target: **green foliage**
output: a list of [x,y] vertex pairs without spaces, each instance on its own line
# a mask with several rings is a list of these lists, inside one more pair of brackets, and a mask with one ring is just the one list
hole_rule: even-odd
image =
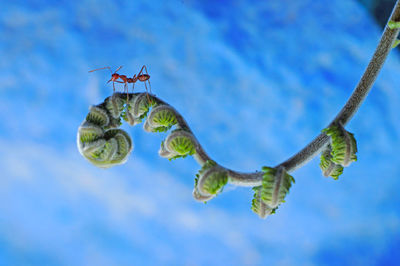
[[108,111],[111,115],[111,117],[118,119],[120,118],[121,114],[125,107],[125,101],[119,97],[117,97],[114,93],[113,95],[107,98],[105,102],[105,106]]
[[85,121],[80,128],[79,133],[79,138],[80,142],[84,143],[89,142],[95,141],[103,135],[104,131],[101,127],[97,126],[94,124]]
[[151,107],[155,105],[157,102],[152,96],[144,94],[145,93],[141,93],[137,94],[132,94],[127,104],[126,105],[126,109],[124,114],[123,115],[124,120],[126,121],[131,125],[135,125],[140,123],[146,118],[149,111]]
[[86,118],[86,122],[87,121],[101,127],[103,126],[107,126],[109,124],[110,120],[106,111],[96,106],[91,106],[90,111],[87,116]]
[[[174,111],[168,108],[169,109],[162,109],[153,116],[153,120],[154,124],[160,125],[166,127],[171,127],[171,126],[176,124],[177,122],[176,116]],[[153,109],[157,110],[156,108]]]
[[151,110],[146,121],[144,125],[144,129],[149,132],[163,132],[168,131],[171,127],[177,123],[176,113],[174,109],[171,107],[167,105],[158,105]]
[[180,155],[193,155],[195,152],[195,147],[191,137],[190,138],[184,135],[179,135],[176,137],[171,139],[168,146]]
[[389,21],[388,23],[388,27],[391,29],[396,29],[400,28],[400,22],[393,21]]
[[327,177],[330,176],[334,179],[337,180],[339,176],[343,173],[343,166],[337,164],[332,161],[331,148],[330,144],[322,153],[320,159],[320,167],[323,173],[323,175]]
[[280,204],[284,202],[284,199],[288,193],[293,182],[295,182],[294,178],[285,171],[283,167],[275,168],[267,167],[263,167],[262,170],[264,172],[262,180],[261,186],[253,187],[254,192],[255,190],[254,197],[252,203],[251,209],[256,213],[262,218],[264,218],[272,213],[275,213],[275,211]]
[[167,136],[166,140],[161,143],[161,146],[159,151],[159,155],[166,158],[170,160],[187,157],[188,155],[192,155],[196,153],[195,146],[196,141],[192,133],[182,129],[176,129]]
[[205,181],[203,187],[204,190],[211,194],[216,194],[221,191],[223,187],[227,184],[228,180],[227,172],[225,171],[215,171],[211,173]]
[[[79,128],[77,137],[78,149],[85,158],[98,167],[108,167],[125,162],[133,146],[131,138],[125,131],[117,129],[121,124],[121,117],[131,125],[139,124],[145,117],[144,129],[149,132],[161,132],[168,131],[172,126],[177,125],[177,130],[173,131],[161,144],[160,155],[171,160],[197,153],[194,157],[202,167],[196,175],[193,195],[196,200],[205,202],[211,199],[220,192],[228,181],[236,185],[253,186],[254,194],[251,209],[263,218],[274,213],[284,200],[294,182],[294,178],[281,166],[275,168],[267,167],[262,168],[263,173],[242,173],[224,168],[211,160],[199,144],[184,120],[173,108],[156,97],[145,93],[135,93],[127,95],[129,99],[125,102],[125,94],[115,93],[101,104],[90,108],[90,111],[85,120]],[[387,25],[391,30],[385,30],[377,49],[362,79],[347,103],[335,119],[332,126],[323,130],[329,138],[330,143],[322,153],[320,166],[325,176],[330,176],[337,180],[342,173],[344,168],[357,159],[357,144],[353,134],[347,131],[337,121],[348,122],[358,109],[375,80],[390,49],[390,44],[396,47],[400,42],[395,35],[393,29],[400,29],[400,21],[390,20]],[[289,171],[296,169],[314,156],[316,151],[327,145],[327,138],[320,135],[294,156],[290,158],[281,165],[287,165]],[[391,19],[397,17],[400,11],[400,5],[396,3]]]
[[202,175],[208,170],[217,165],[215,161],[211,160],[207,160],[202,166],[202,167],[196,175],[198,178],[201,174]]
[[97,149],[90,153],[88,154],[92,156],[93,160],[94,159],[100,163],[106,163],[111,160],[111,159],[116,153],[118,148],[116,139],[110,139],[103,144],[105,145],[99,145]]
[[195,182],[195,189],[197,188],[199,192],[203,191],[208,194],[215,195],[222,190],[222,189],[226,184],[228,182],[228,178],[227,171],[221,167],[216,164],[215,161],[209,160],[204,163],[202,167],[196,175]]
[[124,104],[123,100],[119,98],[116,93],[112,96],[107,98],[104,103],[96,106],[92,106],[85,120],[78,129],[78,134],[77,138],[79,151],[84,157],[97,167],[106,168],[114,165],[121,164],[125,162],[133,147],[132,141],[129,135],[123,130],[117,129],[120,125],[123,112]]
[[396,40],[395,41],[392,46],[392,48],[396,48],[400,43],[400,40],[398,39]]
[[331,156],[330,160],[335,163],[341,165],[345,167],[349,165],[352,162],[357,160],[356,151],[357,153],[357,146],[356,141],[353,134],[347,131],[340,125],[333,125],[321,131],[331,137]]

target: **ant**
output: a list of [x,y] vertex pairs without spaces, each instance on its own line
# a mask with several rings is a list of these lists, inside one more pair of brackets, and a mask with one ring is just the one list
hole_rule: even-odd
[[[135,83],[138,81],[144,82],[147,96],[149,102],[151,101],[150,100],[146,83],[146,81],[148,82],[150,90],[150,94],[151,93],[150,76],[147,71],[147,68],[144,64],[138,74],[133,74],[135,75],[131,78],[130,78],[125,75],[121,75],[117,73],[116,72],[122,68],[122,66],[118,67],[113,73],[111,69],[111,68],[107,66],[107,67],[100,68],[89,71],[89,72],[93,72],[99,70],[105,69],[109,69],[111,73],[111,78],[107,83],[111,82],[112,80],[113,84],[113,91],[115,94],[115,82],[122,83],[123,83],[127,93],[127,103],[128,101],[128,86],[127,88],[128,83],[132,83],[132,91],[133,91]],[[142,73],[144,69],[145,73]],[[117,80],[119,79],[123,80],[121,81]]]

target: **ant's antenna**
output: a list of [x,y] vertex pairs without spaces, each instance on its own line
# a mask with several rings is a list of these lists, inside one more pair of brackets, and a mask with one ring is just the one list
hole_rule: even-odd
[[[105,69],[109,69],[112,75],[113,73],[110,67],[108,66],[106,67],[104,67],[96,69],[89,71],[89,73],[92,72]],[[123,67],[124,66],[121,66],[117,68],[114,72],[115,73]]]

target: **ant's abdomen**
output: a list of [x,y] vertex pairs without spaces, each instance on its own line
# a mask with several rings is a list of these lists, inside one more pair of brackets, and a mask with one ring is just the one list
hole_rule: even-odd
[[150,76],[151,75],[145,74],[141,74],[143,75],[139,75],[138,78],[138,79],[143,82],[144,81],[145,81],[149,80]]

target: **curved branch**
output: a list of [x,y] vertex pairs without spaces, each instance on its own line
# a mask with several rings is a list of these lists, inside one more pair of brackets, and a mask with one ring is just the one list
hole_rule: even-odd
[[[103,111],[95,106],[91,109],[89,120],[96,122],[97,126],[91,123],[85,122],[81,125],[78,135],[78,147],[83,155],[86,153],[90,154],[92,163],[96,163],[102,167],[109,167],[109,165],[101,161],[109,162],[111,157],[119,156],[117,161],[111,163],[115,164],[119,164],[124,162],[126,156],[130,153],[132,146],[127,137],[123,131],[113,130],[103,131],[109,128],[114,128],[119,126],[119,121],[117,118],[121,115],[126,97],[126,93],[114,93],[111,97],[107,98],[99,107],[104,107]],[[396,39],[399,32],[399,28],[393,28],[386,26],[382,36],[373,56],[358,84],[350,97],[344,106],[328,127],[334,124],[340,124],[343,126],[349,122],[361,105],[371,89]],[[296,154],[274,168],[279,169],[284,169],[289,173],[299,168],[321,152],[326,147],[331,139],[325,132],[320,134],[304,148]],[[150,97],[154,103],[166,106],[175,113],[176,121],[176,127],[190,133],[193,137],[193,144],[195,151],[193,155],[197,162],[202,166],[213,159],[206,152],[198,141],[185,120],[180,113],[167,103],[153,95],[144,93],[128,93],[128,101],[141,98]],[[229,183],[236,185],[252,187],[261,185],[264,172],[257,171],[252,173],[244,173],[235,171],[222,166],[216,163],[216,169],[221,169],[227,172]],[[400,0],[396,2],[389,21],[400,22]],[[105,139],[95,145],[90,142],[105,134],[108,134]],[[134,125],[142,119],[131,118],[130,124]],[[199,200],[204,200],[204,194],[193,195]],[[113,149],[114,146],[123,147],[122,153]],[[106,117],[110,111],[115,112],[110,118]],[[106,108],[107,104],[113,105]],[[84,143],[89,140],[88,144]],[[109,111],[104,111],[108,108]]]
[[[349,99],[339,113],[333,120],[328,127],[336,123],[347,124],[357,111],[365,99],[372,87],[398,35],[399,29],[392,29],[386,26],[379,43],[372,58],[358,84]],[[323,150],[329,142],[330,138],[325,133],[321,133],[304,148],[293,156],[275,167],[277,168],[281,166],[285,167],[287,172],[292,172],[304,165]],[[242,186],[260,186],[263,174],[264,173],[258,171],[253,173],[242,173],[228,169],[227,168],[230,183]],[[391,15],[388,21],[400,21],[400,0],[398,0],[395,5]]]
[[[390,29],[387,24],[383,33],[379,43],[372,58],[354,91],[344,106],[339,113],[329,125],[328,127],[335,123],[341,123],[343,126],[347,124],[357,111],[370,91],[395,41],[399,33],[399,29]],[[329,138],[325,133],[321,133],[302,150],[278,166],[284,166],[289,173],[299,168],[321,152],[326,145],[328,144]],[[391,15],[388,21],[400,21],[400,0],[398,0],[395,5]]]

